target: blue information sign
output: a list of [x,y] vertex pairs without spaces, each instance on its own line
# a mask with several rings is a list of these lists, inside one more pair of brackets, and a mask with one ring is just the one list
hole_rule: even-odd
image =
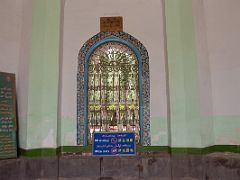
[[134,133],[124,132],[95,132],[93,135],[93,155],[104,156],[126,155],[135,155],[136,153],[135,135]]

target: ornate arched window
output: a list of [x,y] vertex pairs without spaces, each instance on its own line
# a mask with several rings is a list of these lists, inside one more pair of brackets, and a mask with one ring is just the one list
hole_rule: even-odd
[[90,39],[84,44],[79,53],[78,59],[77,94],[77,123],[78,127],[77,134],[77,141],[78,145],[84,145],[91,144],[93,132],[100,131],[108,132],[109,131],[134,131],[137,142],[143,145],[150,145],[150,125],[149,120],[150,116],[149,103],[149,64],[148,55],[146,49],[139,41],[128,34],[123,32],[101,32]]

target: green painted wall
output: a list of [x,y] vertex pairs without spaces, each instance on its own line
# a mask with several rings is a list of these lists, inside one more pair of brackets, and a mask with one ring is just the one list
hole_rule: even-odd
[[[166,0],[165,5],[168,64],[170,107],[169,120],[165,117],[151,117],[151,140],[152,146],[170,146],[174,148],[181,147],[186,147],[190,148],[212,146],[210,145],[240,144],[240,116],[213,116],[205,117],[200,114],[200,106],[198,82],[198,73],[196,49],[195,33],[192,10],[192,0]],[[61,8],[61,0],[56,0],[52,1],[46,0],[33,0],[33,12],[31,42],[31,55],[29,65],[28,106],[28,112],[25,123],[26,127],[26,138],[23,140],[26,145],[23,149],[52,148],[59,146],[76,146],[76,119],[72,117],[62,117],[58,119],[58,102],[59,58],[60,30]]]
[[167,118],[161,117],[151,117],[150,121],[150,125],[151,129],[150,128],[151,134],[151,146],[168,146],[168,127]]
[[60,16],[61,4],[60,0],[48,1],[50,0],[33,0],[33,7],[31,51],[29,66],[28,102],[27,127],[27,145],[27,149],[33,148],[50,147],[56,147],[57,121],[58,88],[59,66],[59,38]]
[[168,59],[168,64],[170,107],[170,115],[171,147],[206,147],[214,145],[240,145],[240,116],[218,116],[214,114],[206,116],[200,113],[201,108],[200,104],[199,81],[198,75],[199,71],[198,64],[199,59],[197,59],[196,39],[195,29],[193,15],[192,0],[165,0],[167,45]]
[[192,0],[165,0],[166,23],[167,45],[168,59],[169,87],[170,91],[169,93],[170,99],[171,143],[171,147],[201,147],[202,145],[200,131],[201,131],[200,126],[199,101],[198,90],[197,65],[194,28],[192,10]]
[[201,114],[200,125],[200,132],[199,132],[201,137],[202,145],[202,147],[207,147],[211,146],[215,144],[214,141],[214,132],[213,117],[211,116],[202,116]]
[[240,116],[214,116],[213,120],[214,122],[214,132],[215,144],[218,145],[240,145]]
[[[152,117],[150,121],[151,125],[151,145],[154,146],[168,146],[168,133],[167,118],[161,117]],[[61,118],[61,127],[60,132],[61,130],[60,137],[60,144],[58,145],[65,146],[72,146],[76,145],[76,135],[77,131],[76,126],[76,119],[74,118]]]
[[58,145],[63,146],[72,146],[76,145],[77,139],[76,134],[77,136],[77,122],[76,118],[61,118],[61,137],[60,144]]

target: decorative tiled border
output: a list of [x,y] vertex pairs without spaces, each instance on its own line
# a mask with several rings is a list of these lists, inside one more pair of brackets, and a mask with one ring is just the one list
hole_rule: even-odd
[[141,88],[140,92],[142,101],[142,106],[140,112],[142,121],[141,126],[141,144],[145,146],[149,146],[151,141],[150,138],[150,90],[149,67],[149,59],[147,51],[143,44],[135,38],[129,34],[124,32],[100,32],[88,40],[82,47],[79,52],[78,59],[77,85],[77,145],[87,145],[87,141],[86,130],[87,126],[86,113],[85,106],[87,95],[86,89],[87,83],[87,78],[85,74],[85,62],[87,62],[89,57],[88,55],[95,46],[100,42],[106,41],[109,37],[110,39],[108,42],[111,42],[111,37],[116,39],[115,40],[126,45],[134,47],[133,51],[139,55],[138,59],[141,63],[140,69],[141,73]]

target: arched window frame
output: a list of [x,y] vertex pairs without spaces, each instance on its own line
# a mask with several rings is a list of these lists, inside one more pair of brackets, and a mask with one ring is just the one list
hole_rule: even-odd
[[150,145],[151,140],[150,139],[150,91],[149,68],[149,59],[147,51],[143,44],[135,38],[129,34],[124,32],[100,32],[91,38],[86,42],[84,44],[80,50],[78,56],[78,61],[77,84],[77,145],[87,145],[87,139],[88,107],[88,62],[91,55],[97,47],[105,43],[110,42],[116,42],[121,43],[131,48],[137,57],[139,69],[139,101],[140,129],[140,144],[145,145]]

